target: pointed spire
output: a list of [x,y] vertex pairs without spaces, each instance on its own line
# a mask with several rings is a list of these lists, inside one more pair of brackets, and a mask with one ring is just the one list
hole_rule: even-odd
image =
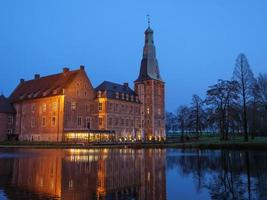
[[148,26],[149,29],[150,27],[150,16],[151,15],[147,14]]
[[153,35],[153,31],[150,27],[150,17],[151,16],[147,15],[148,21],[148,27],[145,32],[145,44],[143,50],[143,58],[142,58],[140,71],[138,79],[136,81],[150,80],[151,79],[157,80],[161,80],[158,64],[156,56],[156,52],[154,44]]

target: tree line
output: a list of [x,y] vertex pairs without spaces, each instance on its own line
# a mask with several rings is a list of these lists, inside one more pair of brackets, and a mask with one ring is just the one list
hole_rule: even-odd
[[237,58],[233,72],[233,77],[229,80],[225,80],[219,79],[215,84],[208,87],[205,98],[203,99],[196,94],[192,95],[191,105],[180,105],[176,113],[166,113],[167,125],[167,130],[179,130],[183,136],[187,132],[193,133],[199,138],[204,132],[217,133],[220,135],[221,140],[228,140],[230,136],[239,135],[243,135],[245,140],[248,141],[250,136],[253,140],[255,136],[267,136],[267,74],[259,74],[256,78],[252,71],[247,58],[244,54],[240,54]]

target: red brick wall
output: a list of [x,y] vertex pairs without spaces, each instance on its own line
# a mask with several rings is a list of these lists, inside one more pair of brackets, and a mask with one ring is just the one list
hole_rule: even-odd
[[[6,140],[7,138],[8,131],[10,131],[10,133],[14,133],[15,125],[15,116],[14,114],[0,113],[0,141]],[[9,123],[8,121],[8,117],[12,117],[13,118]]]

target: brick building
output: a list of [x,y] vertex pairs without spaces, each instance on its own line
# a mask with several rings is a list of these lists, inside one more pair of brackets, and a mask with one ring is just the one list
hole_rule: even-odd
[[[92,85],[89,78],[86,73],[84,66],[80,66],[79,70],[70,70],[65,67],[61,73],[42,77],[37,73],[33,79],[28,81],[21,79],[19,84],[12,93],[9,98],[4,101],[14,111],[7,114],[4,112],[5,117],[10,116],[15,116],[11,124],[3,120],[0,125],[0,134],[8,131],[19,138],[19,140],[36,141],[67,141],[84,142],[108,140],[134,141],[143,139],[150,140],[160,140],[165,138],[165,120],[164,97],[164,83],[161,78],[157,61],[156,56],[152,30],[149,26],[145,32],[145,43],[139,76],[135,82],[135,89],[133,90],[129,87],[128,83],[120,84],[105,81],[95,88]],[[7,137],[2,134],[3,139]]]
[[14,133],[15,115],[15,110],[8,100],[4,95],[1,95],[0,98],[0,141],[2,141],[12,137]]

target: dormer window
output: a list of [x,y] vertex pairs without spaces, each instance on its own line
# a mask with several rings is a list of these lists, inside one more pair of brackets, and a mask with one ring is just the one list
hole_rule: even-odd
[[129,95],[127,93],[126,95],[126,99],[128,102],[129,98]]
[[122,93],[121,96],[122,100],[124,100],[124,93]]
[[98,91],[97,96],[100,97],[101,97],[101,91]]

